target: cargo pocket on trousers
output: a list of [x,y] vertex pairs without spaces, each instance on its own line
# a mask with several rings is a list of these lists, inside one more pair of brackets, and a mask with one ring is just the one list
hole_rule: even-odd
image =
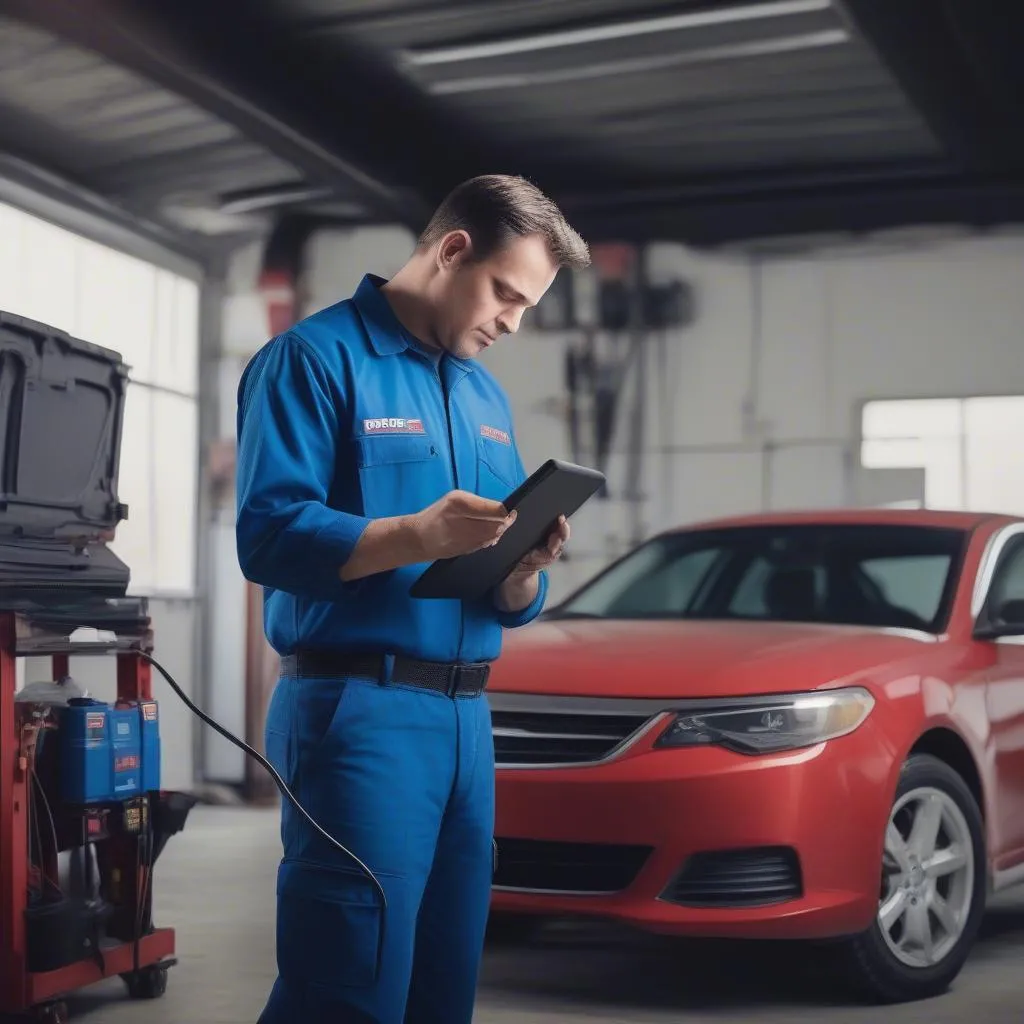
[[279,869],[277,891],[278,901],[277,948],[278,968],[283,980],[330,994],[353,988],[365,988],[375,984],[378,949],[384,913],[379,894],[370,880],[358,872],[326,867],[302,861],[284,861]]

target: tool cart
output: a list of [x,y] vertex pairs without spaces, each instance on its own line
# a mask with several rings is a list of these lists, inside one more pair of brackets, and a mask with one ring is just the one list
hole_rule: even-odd
[[[152,630],[145,599],[126,597],[130,571],[106,545],[128,511],[116,496],[127,369],[118,355],[38,323],[0,312],[0,1019],[66,1021],[65,997],[82,987],[119,975],[137,999],[163,995],[176,948],[173,930],[153,927],[153,867],[169,837],[183,828],[194,798],[160,788],[159,709],[151,694]],[[106,657],[116,678],[116,698],[105,702],[91,697],[71,678],[71,657]],[[17,665],[20,658],[48,659],[52,672],[18,690]]]

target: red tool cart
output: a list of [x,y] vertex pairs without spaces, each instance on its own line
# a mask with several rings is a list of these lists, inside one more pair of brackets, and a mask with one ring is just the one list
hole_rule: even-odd
[[[70,655],[107,655],[116,667],[118,701],[133,705],[151,698],[150,665],[141,654],[153,648],[145,600],[102,601],[98,619],[80,611],[0,612],[0,1013],[57,1023],[67,1020],[67,1007],[61,1000],[77,989],[120,975],[134,998],[154,998],[163,994],[176,945],[173,930],[152,927],[152,866],[168,835],[179,830],[194,801],[185,794],[149,793],[118,806],[68,807],[59,802],[59,789],[39,752],[55,728],[51,707],[21,698],[15,701],[17,657],[52,657],[53,680],[67,679]],[[68,899],[58,863],[62,856],[95,865],[95,900]],[[75,642],[80,626],[104,628],[112,639]],[[85,906],[103,909],[94,919],[82,914]],[[108,632],[113,619],[118,623],[118,634]]]

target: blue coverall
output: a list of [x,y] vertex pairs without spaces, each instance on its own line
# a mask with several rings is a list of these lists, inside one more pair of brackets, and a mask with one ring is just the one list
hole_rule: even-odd
[[[378,652],[446,663],[494,660],[500,653],[502,629],[523,625],[538,616],[547,593],[546,575],[534,602],[519,614],[502,614],[489,597],[475,603],[410,598],[408,590],[426,565],[413,565],[346,583],[338,574],[371,519],[418,512],[455,487],[501,501],[524,479],[507,398],[486,367],[447,356],[433,361],[401,326],[373,276],[366,276],[352,298],[315,314],[266,344],[245,369],[238,395],[237,550],[244,575],[265,588],[265,634],[282,656],[304,650]],[[373,978],[382,915],[375,891],[362,874],[284,802],[281,829],[284,854],[278,874],[277,947],[278,975],[260,1024],[471,1024],[493,872],[494,752],[486,696],[449,696],[380,678],[281,677],[267,711],[266,755],[312,817],[375,872],[387,893],[385,943],[380,977]]]

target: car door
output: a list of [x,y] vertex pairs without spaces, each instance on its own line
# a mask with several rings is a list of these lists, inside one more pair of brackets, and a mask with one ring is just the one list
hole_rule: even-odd
[[[1024,860],[1024,635],[988,641],[993,645],[994,660],[988,674],[986,696],[991,732],[991,749],[994,759],[996,790],[994,803],[999,837],[995,850],[997,870],[1004,870]],[[987,604],[993,607],[1008,600],[1024,599],[1024,534],[1009,540],[1001,555],[992,578]]]

